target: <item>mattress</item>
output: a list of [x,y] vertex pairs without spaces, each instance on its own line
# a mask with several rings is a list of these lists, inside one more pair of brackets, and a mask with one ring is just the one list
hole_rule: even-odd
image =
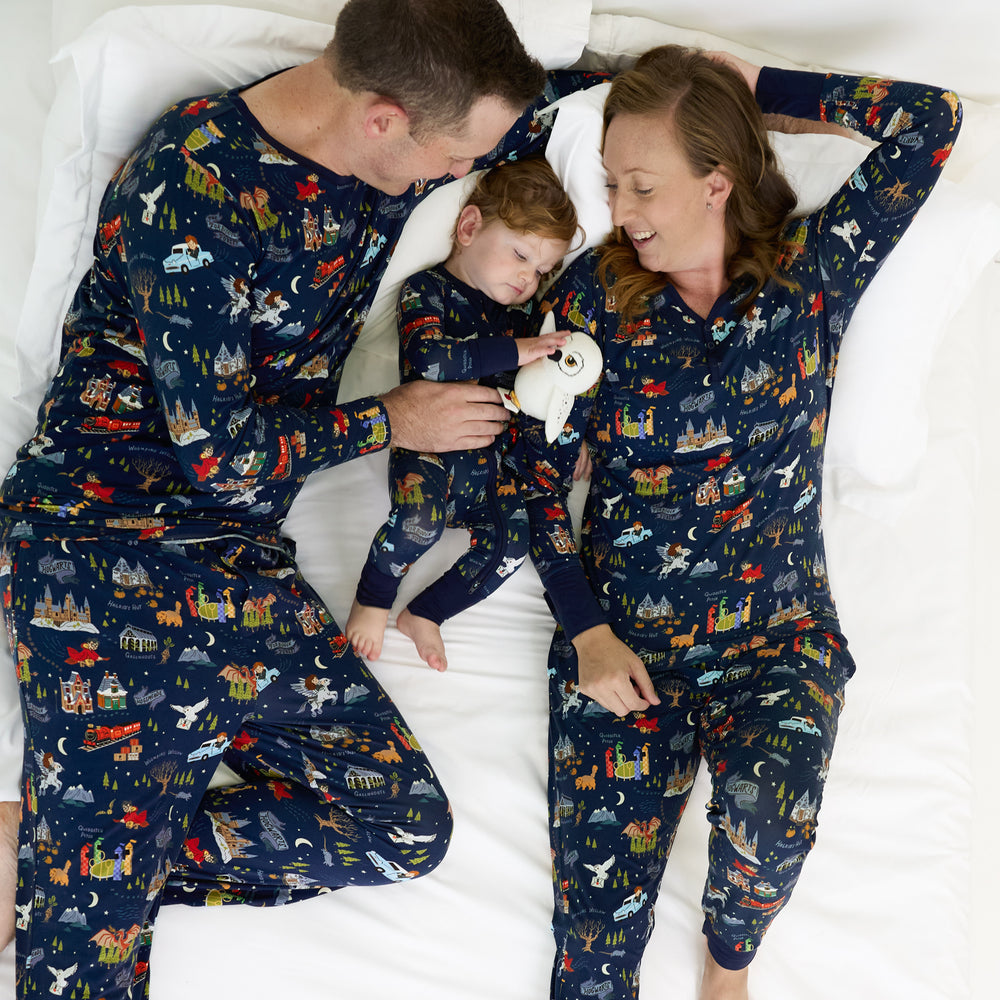
[[[768,998],[954,1000],[995,997],[996,870],[991,835],[998,825],[991,706],[999,688],[986,626],[995,605],[998,547],[988,504],[998,484],[992,431],[1000,322],[1000,75],[993,52],[1000,16],[971,1],[900,15],[854,0],[821,11],[784,0],[761,12],[732,0],[714,4],[510,0],[504,4],[528,44],[549,65],[619,66],[659,40],[726,48],[760,62],[923,79],[956,88],[966,104],[965,126],[940,186],[871,289],[848,334],[831,418],[824,503],[829,575],[858,669],[849,686],[816,844],[788,910],[776,921],[752,967],[751,995]],[[450,668],[441,676],[422,665],[409,641],[390,626],[375,672],[402,709],[451,796],[456,832],[447,860],[428,878],[382,889],[347,889],[275,910],[169,907],[160,912],[151,966],[153,1000],[222,994],[504,1000],[546,996],[552,959],[550,863],[546,806],[546,656],[553,625],[535,572],[527,564],[493,595],[443,626]],[[106,0],[15,0],[0,11],[10,59],[0,133],[5,162],[7,238],[0,244],[0,456],[5,466],[33,426],[34,408],[54,365],[59,323],[75,276],[86,266],[96,195],[145,122],[170,101],[220,81],[225,86],[313,56],[341,5],[320,0],[125,5]],[[371,536],[388,510],[385,454],[374,454],[312,477],[294,506],[285,531],[299,542],[303,570],[343,625]],[[707,778],[700,774],[667,867],[641,977],[643,1000],[696,996],[703,954],[699,900],[705,871]],[[427,200],[406,230],[344,378],[344,399],[385,388],[395,382],[394,294],[404,275],[439,258],[464,187],[457,181]],[[565,105],[551,154],[596,228],[602,208],[594,191],[594,96]],[[864,150],[841,137],[775,137],[803,203],[816,200]],[[0,795],[17,796],[20,726],[12,664],[5,649],[0,696]],[[462,551],[465,535],[451,531],[406,577],[400,599],[415,593]],[[2,988],[12,990],[12,948],[0,956]]]

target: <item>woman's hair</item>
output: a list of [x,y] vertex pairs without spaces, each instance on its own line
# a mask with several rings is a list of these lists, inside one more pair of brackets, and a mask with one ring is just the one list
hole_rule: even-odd
[[504,162],[481,174],[465,203],[479,208],[485,225],[499,219],[510,229],[547,238],[572,242],[581,230],[574,206],[554,170],[543,157],[533,156],[517,160]]
[[497,97],[514,109],[522,110],[544,90],[545,74],[541,64],[527,53],[498,0],[349,0],[337,17],[334,36],[325,49],[325,58],[339,84],[353,92],[369,91],[394,101],[408,113],[413,136],[421,142],[433,133],[456,134],[463,128],[472,107],[482,97]]
[[[777,271],[784,246],[782,231],[796,203],[796,195],[780,171],[768,138],[762,114],[742,75],[729,66],[713,60],[699,50],[670,45],[653,48],[640,57],[633,68],[615,77],[604,107],[603,136],[616,114],[663,115],[670,120],[675,136],[695,176],[703,177],[717,169],[733,183],[725,208],[727,271],[730,281],[746,276],[752,284],[741,306],[747,308],[769,278],[787,282]],[[600,249],[598,276],[607,291],[613,273],[615,308],[628,320],[645,310],[647,299],[666,287],[666,275],[643,269],[629,238],[616,226]]]

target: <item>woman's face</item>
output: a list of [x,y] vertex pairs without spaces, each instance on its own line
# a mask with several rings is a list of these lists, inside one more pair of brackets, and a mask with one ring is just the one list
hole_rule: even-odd
[[675,138],[671,124],[661,115],[619,114],[611,120],[606,131],[603,158],[607,175],[609,204],[613,223],[622,229],[637,251],[640,264],[646,269],[672,275],[719,266],[724,257],[724,196],[719,198],[716,184],[717,172],[701,178],[695,176]]

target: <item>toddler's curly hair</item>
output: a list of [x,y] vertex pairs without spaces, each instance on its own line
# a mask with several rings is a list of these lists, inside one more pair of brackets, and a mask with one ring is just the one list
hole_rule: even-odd
[[465,204],[477,206],[482,214],[484,225],[499,219],[511,230],[553,239],[565,240],[570,243],[582,232],[574,206],[552,167],[543,157],[532,156],[502,163],[480,175]]

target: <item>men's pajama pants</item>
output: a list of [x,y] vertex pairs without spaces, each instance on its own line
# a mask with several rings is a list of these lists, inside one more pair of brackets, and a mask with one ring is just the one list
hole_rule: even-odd
[[[16,924],[18,997],[68,995],[113,998],[144,995],[153,922],[160,902],[278,904],[348,885],[386,884],[422,875],[440,863],[450,838],[451,820],[445,796],[406,722],[296,569],[290,543],[233,536],[195,541],[138,542],[121,539],[40,541],[26,525],[13,525],[3,540],[10,567],[3,605],[22,696],[25,726]],[[240,784],[206,790],[220,760],[244,779]]]

